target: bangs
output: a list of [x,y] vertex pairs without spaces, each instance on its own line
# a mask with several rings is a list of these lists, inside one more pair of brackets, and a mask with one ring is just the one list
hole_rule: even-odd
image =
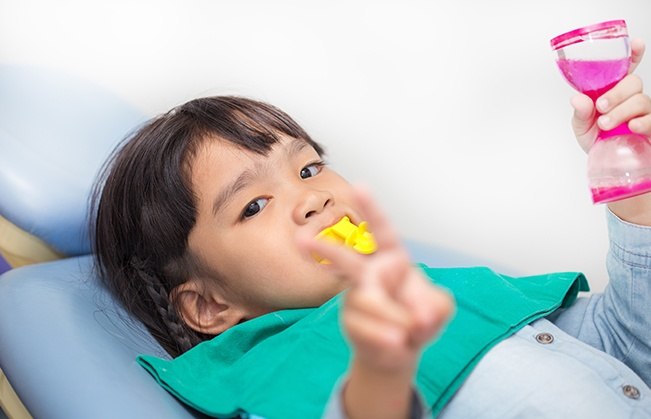
[[188,102],[178,109],[179,113],[189,116],[194,121],[194,135],[203,138],[217,137],[245,149],[265,156],[280,140],[282,135],[303,140],[315,149],[319,155],[323,155],[324,151],[320,145],[311,139],[309,135],[288,115],[282,111],[268,104],[244,98],[228,97],[211,97],[198,99]]

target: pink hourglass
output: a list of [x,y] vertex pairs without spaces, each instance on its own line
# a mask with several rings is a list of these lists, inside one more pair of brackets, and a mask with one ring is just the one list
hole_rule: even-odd
[[[611,88],[627,75],[630,63],[630,48],[626,24],[624,20],[613,20],[584,27],[559,35],[551,40],[551,47],[557,54],[557,64],[563,75],[574,88],[590,97],[594,101]],[[600,131],[595,142],[588,152],[588,179],[594,204],[605,203],[623,199],[651,191],[651,143],[647,137],[633,133],[629,129],[626,122],[611,130]]]

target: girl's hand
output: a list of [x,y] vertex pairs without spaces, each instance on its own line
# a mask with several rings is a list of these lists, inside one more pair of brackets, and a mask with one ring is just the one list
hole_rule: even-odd
[[344,296],[343,321],[346,332],[354,348],[354,353],[343,395],[343,405],[347,417],[352,419],[361,418],[388,419],[409,417],[410,413],[413,381],[422,347],[437,334],[453,312],[454,304],[450,295],[427,280],[419,270],[413,267],[393,228],[367,193],[358,189],[357,198],[361,212],[366,218],[378,246],[377,251],[371,255],[360,255],[347,248],[312,238],[300,241],[305,248],[331,261],[331,267],[350,282],[350,288]]
[[331,267],[350,282],[350,288],[344,296],[343,323],[348,336],[354,348],[355,362],[379,372],[391,373],[408,370],[410,375],[414,370],[422,347],[435,336],[448,319],[453,310],[453,301],[449,294],[431,283],[411,262],[406,251],[401,244],[395,232],[376,204],[366,192],[357,188],[357,197],[362,214],[366,217],[378,247],[373,255],[362,255],[342,246],[335,245],[323,240],[310,240],[304,244],[307,248],[332,262]]
[[[631,74],[636,68],[644,55],[645,45],[640,39],[634,39],[631,43],[632,54],[629,74],[610,90],[597,99],[596,108],[589,97],[580,94],[574,97],[571,102],[575,109],[572,124],[577,140],[586,153],[595,141],[599,129],[609,130],[628,120],[628,127],[632,132],[651,137],[651,98],[643,92],[643,84],[641,79],[635,75]],[[616,215],[623,220],[637,225],[651,226],[651,192],[629,198],[608,203],[608,208]]]
[[572,120],[572,126],[576,137],[583,150],[587,152],[595,141],[599,129],[609,130],[627,121],[629,129],[633,132],[651,137],[651,100],[648,95],[644,94],[642,80],[637,76],[632,74],[640,62],[644,54],[645,48],[644,41],[634,38],[631,42],[631,64],[628,75],[610,90],[597,99],[596,107],[588,96],[579,94],[572,98],[571,103],[574,109],[574,114]]

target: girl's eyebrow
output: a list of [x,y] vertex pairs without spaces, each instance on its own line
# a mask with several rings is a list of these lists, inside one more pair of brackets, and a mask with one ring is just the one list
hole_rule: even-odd
[[285,147],[286,153],[288,157],[293,157],[305,148],[309,146],[309,145],[305,140],[299,139],[291,139],[291,140],[287,146]]
[[[232,182],[223,189],[222,189],[213,202],[212,212],[214,217],[217,215],[227,203],[231,200],[233,196],[246,187],[254,180],[260,177],[261,168],[261,164],[257,163],[253,169],[246,169]],[[287,143],[281,143],[281,146],[285,155],[289,158],[293,157],[310,144],[305,141],[300,139],[292,139]]]
[[235,194],[246,187],[256,177],[254,171],[246,169],[231,183],[219,193],[213,203],[212,213],[215,217],[221,209],[230,201]]

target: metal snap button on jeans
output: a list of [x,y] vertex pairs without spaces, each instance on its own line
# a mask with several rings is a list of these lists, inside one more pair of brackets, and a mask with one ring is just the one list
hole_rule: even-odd
[[640,395],[639,391],[635,386],[631,385],[624,385],[622,389],[625,396],[631,399],[639,399]]
[[553,342],[554,338],[552,334],[545,332],[536,335],[535,339],[536,339],[538,343],[543,344],[549,344]]

